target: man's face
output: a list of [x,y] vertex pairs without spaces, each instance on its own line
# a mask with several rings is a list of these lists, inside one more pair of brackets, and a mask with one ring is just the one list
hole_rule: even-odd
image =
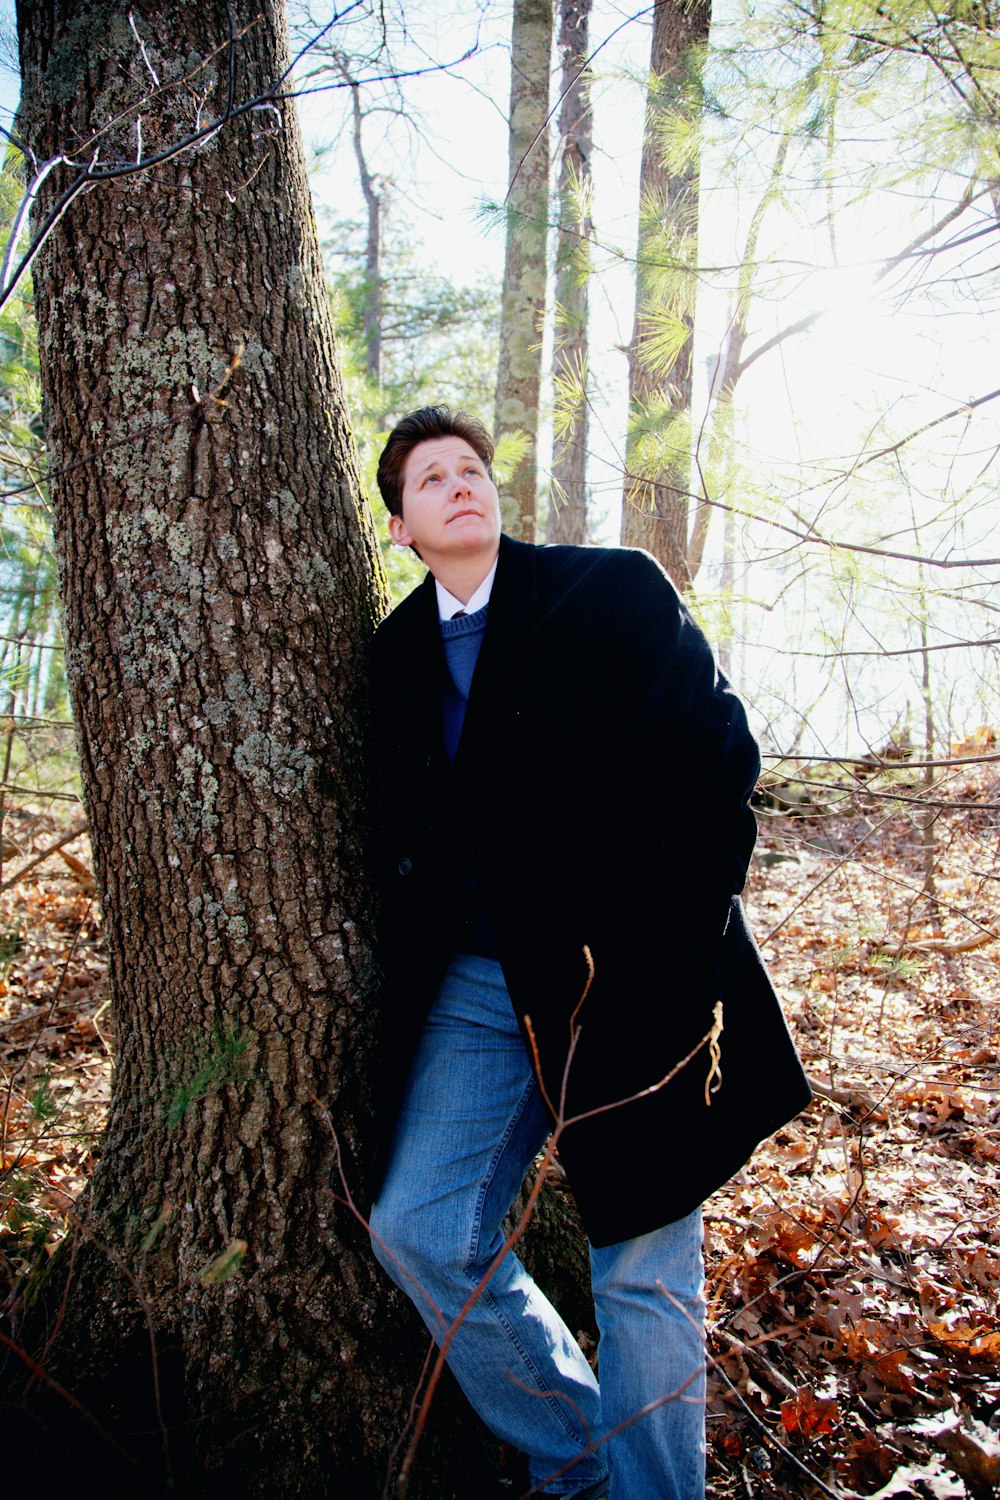
[[395,543],[414,546],[432,572],[436,572],[435,562],[482,557],[490,567],[498,549],[500,530],[499,496],[482,459],[466,441],[454,435],[422,441],[411,450],[403,467],[402,512],[389,518],[390,535]]

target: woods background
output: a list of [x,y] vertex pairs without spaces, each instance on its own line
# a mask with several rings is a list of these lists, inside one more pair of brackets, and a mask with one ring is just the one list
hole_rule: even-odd
[[[88,3],[17,8],[21,106],[11,100],[0,199],[6,249],[0,271],[2,830],[2,1414],[9,1471],[51,1476],[55,1445],[106,1474],[110,1493],[464,1494],[483,1463],[483,1438],[446,1388],[413,1447],[408,1416],[424,1340],[374,1267],[349,1200],[363,1193],[378,1017],[364,861],[364,650],[375,622],[420,570],[392,549],[367,498],[382,436],[399,414],[444,399],[495,421],[507,529],[528,538],[647,546],[682,586],[750,707],[765,756],[751,911],[820,1096],[708,1209],[712,1339],[711,1482],[713,1495],[992,1494],[1000,1481],[997,1000],[997,441],[995,346],[1000,180],[997,13],[983,4],[658,4],[635,15],[580,3],[396,8]],[[531,1248],[588,1346],[578,1241],[563,1185],[549,1183]],[[689,793],[638,765],[622,808],[644,817]],[[518,1493],[508,1456],[492,1452],[500,1493]],[[523,765],[511,777],[558,777],[558,767]]]

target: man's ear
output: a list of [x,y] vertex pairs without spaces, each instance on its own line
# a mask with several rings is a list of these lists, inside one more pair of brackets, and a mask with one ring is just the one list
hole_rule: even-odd
[[388,528],[391,540],[398,546],[412,546],[412,539],[406,527],[401,514],[391,513],[388,520]]

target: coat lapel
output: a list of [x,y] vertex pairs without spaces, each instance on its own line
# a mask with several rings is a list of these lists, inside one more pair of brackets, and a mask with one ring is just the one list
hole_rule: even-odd
[[445,769],[442,708],[446,668],[440,631],[434,578],[429,574],[401,608],[408,607],[410,616],[393,650],[393,670],[396,678],[393,692],[394,710],[403,732],[402,743],[411,748],[413,764],[397,770],[440,778]]
[[529,649],[536,595],[536,548],[502,535],[497,570],[490,598],[487,625],[472,683],[467,710],[455,762],[456,776],[491,763],[489,749],[498,743],[500,732],[516,711],[526,653]]

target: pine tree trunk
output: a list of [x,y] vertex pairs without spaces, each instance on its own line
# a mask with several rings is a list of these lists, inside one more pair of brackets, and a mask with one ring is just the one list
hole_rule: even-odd
[[[562,64],[559,126],[561,150],[558,193],[559,227],[556,246],[554,384],[557,413],[546,538],[550,542],[584,544],[587,538],[586,460],[588,437],[587,375],[588,350],[588,302],[592,120],[589,72],[586,68],[591,0],[561,0],[559,42]],[[564,409],[561,422],[557,411],[561,403]]]
[[[124,0],[44,6],[21,1],[18,15],[24,86],[20,128],[39,159],[74,153],[48,176],[34,218],[36,229],[80,168],[164,155],[157,164],[96,182],[68,205],[34,264],[50,468],[70,681],[109,957],[119,1047],[108,1130],[78,1225],[13,1331],[43,1375],[7,1347],[3,1409],[16,1425],[21,1456],[33,1435],[51,1463],[75,1419],[69,1464],[94,1463],[108,1494],[378,1495],[422,1357],[423,1339],[370,1257],[366,1237],[341,1201],[330,1123],[337,1129],[352,1190],[361,1194],[374,1082],[372,911],[363,874],[362,736],[365,646],[385,600],[376,543],[360,494],[292,104],[267,94],[288,67],[283,25],[272,7],[214,0]],[[453,1417],[444,1440],[428,1443],[422,1493],[453,1496],[465,1449]],[[216,120],[194,149],[169,150]]]
[[365,259],[365,298],[362,329],[366,353],[365,370],[376,389],[381,389],[382,367],[383,280],[382,275],[382,198],[376,190],[374,178],[369,170],[363,147],[360,86],[351,80],[353,142],[361,189],[366,204],[367,224]]
[[[622,540],[624,545],[644,547],[660,560],[680,590],[689,590],[693,578],[688,559],[688,540],[694,288],[698,227],[698,154],[689,155],[686,166],[673,172],[665,160],[658,127],[666,110],[687,108],[682,93],[697,78],[698,50],[709,39],[711,0],[667,0],[654,8],[647,111],[640,175],[640,225],[638,234],[635,323],[629,353],[629,437],[626,451],[627,475],[623,497]],[[686,325],[688,334],[666,378],[652,366],[650,356],[665,315]],[[641,453],[643,438],[669,424],[671,429],[653,472]]]
[[545,308],[549,154],[547,122],[553,22],[552,0],[515,0],[513,12],[509,133],[509,174],[508,215],[495,421],[496,435],[519,432],[527,442],[512,481],[503,487],[502,510],[504,530],[521,540],[534,541],[537,499],[537,438],[541,377],[541,342]]

